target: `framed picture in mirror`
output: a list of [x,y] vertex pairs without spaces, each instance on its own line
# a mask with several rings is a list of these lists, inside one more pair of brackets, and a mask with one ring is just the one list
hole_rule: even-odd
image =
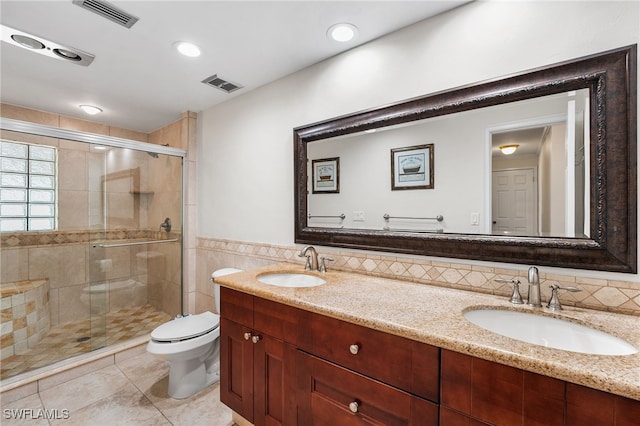
[[339,193],[339,157],[332,158],[329,158],[312,160],[312,194],[329,193]]
[[391,190],[420,189],[434,189],[434,144],[426,144],[422,145],[391,149]]

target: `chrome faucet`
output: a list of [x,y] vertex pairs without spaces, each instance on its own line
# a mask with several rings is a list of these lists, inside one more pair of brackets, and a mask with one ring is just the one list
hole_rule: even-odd
[[528,305],[534,307],[542,307],[541,301],[540,288],[538,268],[533,266],[528,269]]
[[[318,254],[316,250],[313,246],[309,245],[303,248],[298,255],[300,257],[305,257],[307,258],[305,266],[305,270],[312,270],[317,271],[319,270],[318,261]],[[306,253],[310,252],[310,254]]]

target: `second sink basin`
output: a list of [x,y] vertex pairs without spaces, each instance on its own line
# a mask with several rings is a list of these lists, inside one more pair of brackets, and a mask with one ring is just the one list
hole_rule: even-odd
[[463,314],[467,320],[478,326],[495,333],[518,340],[542,346],[569,351],[583,353],[599,355],[630,355],[639,352],[636,348],[624,340],[598,330],[575,323],[556,318],[522,312],[504,310],[478,309],[468,311]]
[[312,287],[321,285],[327,282],[323,279],[312,274],[294,273],[270,273],[256,277],[258,281],[265,284],[282,287]]

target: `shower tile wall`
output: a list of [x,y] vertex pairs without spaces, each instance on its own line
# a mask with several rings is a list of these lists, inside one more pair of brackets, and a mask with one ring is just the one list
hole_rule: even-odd
[[[135,304],[150,304],[156,309],[173,316],[181,312],[181,257],[179,244],[163,244],[102,249],[102,254],[89,243],[96,240],[159,239],[167,238],[167,233],[159,231],[159,224],[170,216],[175,228],[168,238],[180,237],[182,202],[181,196],[182,184],[169,185],[170,180],[182,181],[181,160],[171,161],[165,156],[154,158],[141,152],[131,151],[140,171],[139,187],[133,188],[129,185],[110,201],[118,205],[131,205],[132,198],[138,200],[140,209],[135,228],[121,226],[105,233],[103,227],[105,222],[103,197],[105,154],[101,152],[92,152],[88,144],[72,141],[0,130],[1,138],[58,147],[58,231],[0,235],[0,283],[4,283],[47,278],[50,286],[49,295],[51,326],[88,319],[91,313],[84,291],[89,282],[133,280],[147,287],[141,300],[139,288],[133,292],[106,295],[93,306],[94,310],[114,311]],[[140,133],[98,125],[80,120],[3,104],[1,116],[31,122],[148,142],[148,136]],[[127,169],[127,154],[122,154],[124,159],[115,169]],[[117,220],[107,219],[107,223],[117,223]],[[162,143],[162,137],[155,137]]]
[[33,348],[46,336],[50,329],[49,284],[47,280],[37,280],[35,281],[25,281],[3,284],[0,289],[0,361],[4,361],[8,357],[17,353],[26,352],[29,348]]

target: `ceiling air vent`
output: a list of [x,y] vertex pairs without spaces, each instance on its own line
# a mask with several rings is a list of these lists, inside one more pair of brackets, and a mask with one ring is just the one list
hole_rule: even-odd
[[129,14],[121,9],[114,6],[105,1],[99,0],[73,0],[73,4],[77,5],[123,26],[130,29],[138,20],[139,18]]
[[244,86],[234,83],[230,82],[221,78],[215,74],[209,77],[202,81],[204,83],[219,89],[227,93],[230,93],[240,89]]

